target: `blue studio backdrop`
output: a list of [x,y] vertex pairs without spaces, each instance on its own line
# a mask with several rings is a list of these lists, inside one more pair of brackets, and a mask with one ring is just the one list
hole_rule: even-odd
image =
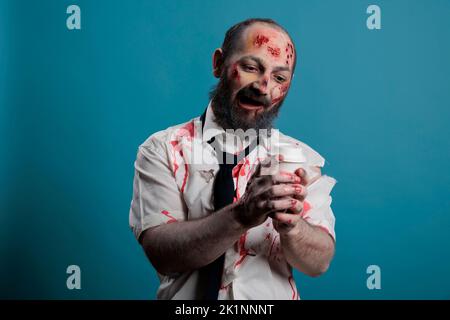
[[[208,91],[216,81],[212,76],[211,61],[213,50],[221,45],[225,31],[235,23],[250,17],[271,17],[291,32],[299,54],[294,81],[276,124],[282,131],[309,144],[326,158],[325,173],[336,178],[338,182],[333,191],[333,209],[336,216],[337,251],[329,271],[317,279],[295,272],[296,279],[302,299],[450,299],[450,209],[449,200],[450,170],[449,122],[450,108],[450,0],[334,1],[330,0],[226,1],[64,0],[16,1],[0,0],[0,297],[24,299],[154,299],[158,283],[157,276],[128,228],[128,215],[132,192],[133,165],[138,147],[150,134],[199,115],[208,103]],[[81,270],[81,290],[67,290],[68,265],[78,265]],[[67,8],[74,4],[81,9],[81,30],[67,28]],[[374,3],[381,9],[381,29],[369,29],[367,8]],[[367,268],[372,265],[380,266],[381,289],[369,290]]]

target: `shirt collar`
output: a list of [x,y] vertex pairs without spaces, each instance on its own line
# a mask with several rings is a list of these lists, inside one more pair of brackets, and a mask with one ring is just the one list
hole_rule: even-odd
[[[221,126],[217,124],[215,120],[216,118],[213,110],[211,104],[213,103],[210,101],[207,107],[205,117],[205,121],[202,134],[202,142],[207,142],[212,138],[218,135],[223,135],[228,134]],[[261,135],[259,142],[260,146],[264,146],[266,148],[268,144],[268,137],[265,135]],[[271,129],[273,133],[274,129]]]
[[211,101],[210,101],[206,110],[205,121],[203,129],[203,132],[202,141],[205,142],[209,141],[212,138],[220,134],[224,134],[225,130],[215,122],[215,116],[211,106]]

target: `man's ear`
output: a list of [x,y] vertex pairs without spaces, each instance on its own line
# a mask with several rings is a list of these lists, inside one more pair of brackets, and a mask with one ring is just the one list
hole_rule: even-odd
[[222,72],[223,66],[223,52],[221,48],[218,48],[214,51],[213,56],[213,74],[216,78],[220,78]]

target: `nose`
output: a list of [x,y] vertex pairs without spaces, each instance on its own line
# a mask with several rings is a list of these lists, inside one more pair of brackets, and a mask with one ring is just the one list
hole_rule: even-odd
[[268,78],[265,76],[264,76],[252,83],[252,89],[254,89],[260,95],[267,95],[268,93]]

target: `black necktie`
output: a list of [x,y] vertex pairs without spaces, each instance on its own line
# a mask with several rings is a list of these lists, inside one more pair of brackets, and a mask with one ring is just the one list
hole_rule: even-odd
[[[229,154],[225,152],[222,152],[216,147],[219,163],[219,169],[215,177],[213,189],[214,209],[217,211],[232,203],[235,195],[235,190],[232,172],[233,169],[240,160],[245,157],[255,148],[259,140],[257,138],[256,143],[252,143],[242,152],[238,155]],[[204,295],[203,296],[205,300],[217,300],[220,287],[223,268],[225,257],[225,253],[214,261],[200,269],[200,277],[205,283]],[[206,110],[201,117],[202,127],[205,125]],[[214,137],[207,142],[212,145],[215,141]]]

